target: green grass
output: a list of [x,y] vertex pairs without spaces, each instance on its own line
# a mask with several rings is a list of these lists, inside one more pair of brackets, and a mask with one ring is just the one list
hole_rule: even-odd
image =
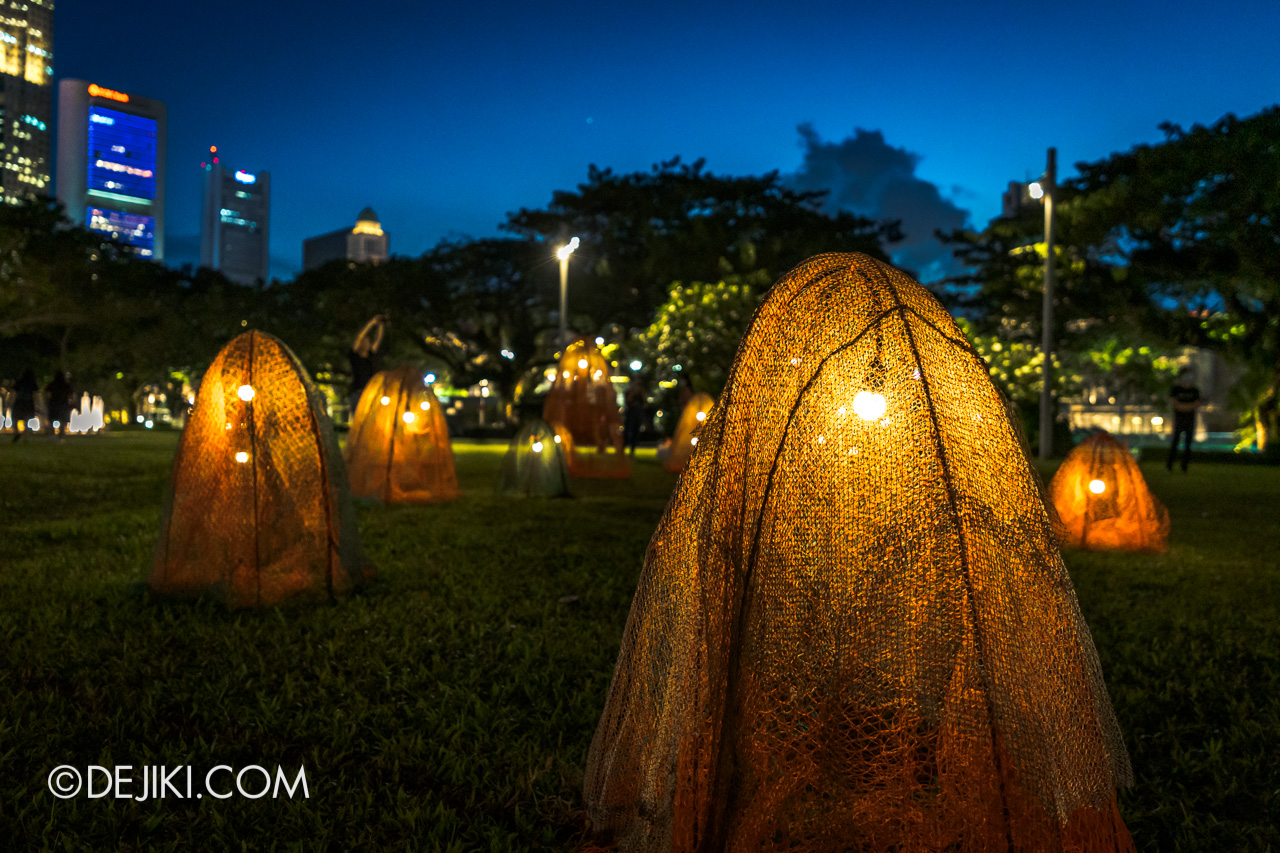
[[[144,588],[176,436],[131,433],[68,442],[0,443],[0,847],[7,849],[261,849],[566,850],[582,837],[580,786],[586,751],[602,704],[644,551],[675,480],[646,457],[632,481],[579,482],[574,500],[512,501],[492,494],[502,446],[462,444],[456,448],[463,499],[440,507],[359,507],[362,538],[380,573],[376,585],[341,605],[230,613],[214,605],[158,602]],[[1172,549],[1162,557],[1072,552],[1067,557],[1133,760],[1138,784],[1121,795],[1121,809],[1142,851],[1280,850],[1280,469],[1198,465],[1186,476],[1143,467],[1173,516]],[[307,767],[310,800],[57,800],[45,789],[48,772],[59,764]]]

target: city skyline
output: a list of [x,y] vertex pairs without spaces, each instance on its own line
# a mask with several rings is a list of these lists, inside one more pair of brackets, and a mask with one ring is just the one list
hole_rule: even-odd
[[[1280,8],[1248,1],[1209,21],[1191,4],[1066,5],[1039,12],[1011,4],[989,4],[979,16],[946,4],[925,3],[911,16],[886,7],[856,11],[834,4],[742,9],[661,5],[598,7],[570,4],[512,10],[493,3],[426,11],[411,2],[384,2],[372,16],[342,16],[336,3],[300,18],[279,5],[230,2],[219,9],[236,39],[193,41],[173,36],[204,25],[199,11],[161,6],[129,20],[93,15],[86,0],[58,3],[56,76],[83,77],[123,91],[140,90],[170,106],[169,259],[197,259],[201,161],[215,144],[233,161],[274,173],[271,273],[289,278],[302,267],[302,242],[371,205],[397,237],[397,253],[417,256],[447,236],[492,236],[509,211],[546,205],[553,192],[584,182],[589,163],[629,173],[679,154],[721,174],[799,173],[818,153],[896,155],[896,173],[873,157],[834,159],[840,168],[873,170],[851,182],[847,206],[876,188],[870,215],[886,215],[931,190],[953,220],[958,210],[979,227],[997,213],[1007,181],[1038,175],[1046,146],[1055,145],[1067,176],[1075,163],[1162,138],[1159,123],[1210,123],[1227,112],[1249,115],[1278,100],[1280,69],[1269,35],[1280,29]],[[852,144],[879,132],[880,147]]]

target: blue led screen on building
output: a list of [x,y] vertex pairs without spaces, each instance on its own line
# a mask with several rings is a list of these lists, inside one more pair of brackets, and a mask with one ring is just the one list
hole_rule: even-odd
[[91,194],[105,194],[109,198],[146,204],[156,199],[157,121],[98,106],[90,106],[89,111],[88,138],[88,173],[87,188]]
[[116,242],[136,247],[139,257],[152,257],[154,253],[154,217],[100,208],[89,207],[86,212],[86,225],[90,230],[104,234]]

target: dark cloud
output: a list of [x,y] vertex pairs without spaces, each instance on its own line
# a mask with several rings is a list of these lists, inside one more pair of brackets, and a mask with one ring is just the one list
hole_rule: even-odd
[[[948,250],[933,237],[935,230],[947,231],[965,226],[969,213],[943,196],[937,186],[916,176],[915,171],[921,159],[919,155],[887,144],[881,132],[856,129],[854,135],[838,143],[823,142],[810,124],[798,127],[805,153],[800,170],[790,178],[791,185],[798,190],[829,190],[824,205],[879,219],[900,220],[904,239],[891,248],[894,262],[914,272],[926,281],[935,280],[958,269]],[[951,195],[961,195],[954,187]]]

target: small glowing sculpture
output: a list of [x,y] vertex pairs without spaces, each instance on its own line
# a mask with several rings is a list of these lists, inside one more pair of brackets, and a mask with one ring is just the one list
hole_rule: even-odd
[[1047,490],[1060,524],[1059,535],[1063,544],[1090,550],[1119,550],[1159,553],[1167,550],[1169,519],[1167,510],[1151,492],[1136,461],[1122,444],[1105,431],[1097,431],[1069,453],[1050,482]]
[[88,393],[83,393],[79,408],[72,411],[68,426],[69,431],[73,433],[85,433],[96,432],[102,429],[105,422],[104,416],[105,410],[103,398],[95,396],[91,398]]
[[[1095,853],[1134,850],[1116,806],[1116,787],[1132,781],[1128,759],[1091,640],[1062,561],[1038,480],[983,361],[936,298],[907,275],[862,255],[820,255],[780,279],[756,312],[724,388],[648,548],[606,704],[586,761],[584,800],[597,843],[609,849],[683,851],[1012,851]],[[860,391],[883,399],[858,404]]]
[[431,387],[423,382],[421,369],[408,366],[376,374],[363,391],[355,412],[345,448],[345,456],[353,495],[391,503],[430,503],[454,500],[460,496],[447,422]]
[[[621,417],[616,392],[612,384],[609,362],[595,345],[585,340],[580,340],[566,348],[559,362],[554,383],[546,398],[543,411],[543,420],[552,425],[562,425],[571,436],[576,450],[565,449],[571,477],[630,478],[630,459],[623,453]],[[584,449],[593,446],[597,449],[594,457]]]
[[557,497],[570,495],[569,474],[562,442],[549,425],[538,419],[525,424],[513,439],[503,460],[497,489],[502,493],[514,496],[537,497]]
[[343,463],[321,396],[290,349],[271,335],[252,330],[233,339],[219,352],[205,373],[179,442],[149,584],[158,594],[179,596],[214,595],[233,607],[269,606],[291,598],[336,599],[350,592],[372,573],[361,549]]
[[678,472],[683,471],[698,442],[698,434],[703,429],[707,416],[714,404],[714,399],[707,393],[697,393],[692,396],[686,404],[678,422],[669,450],[663,462],[663,467],[669,472]]

